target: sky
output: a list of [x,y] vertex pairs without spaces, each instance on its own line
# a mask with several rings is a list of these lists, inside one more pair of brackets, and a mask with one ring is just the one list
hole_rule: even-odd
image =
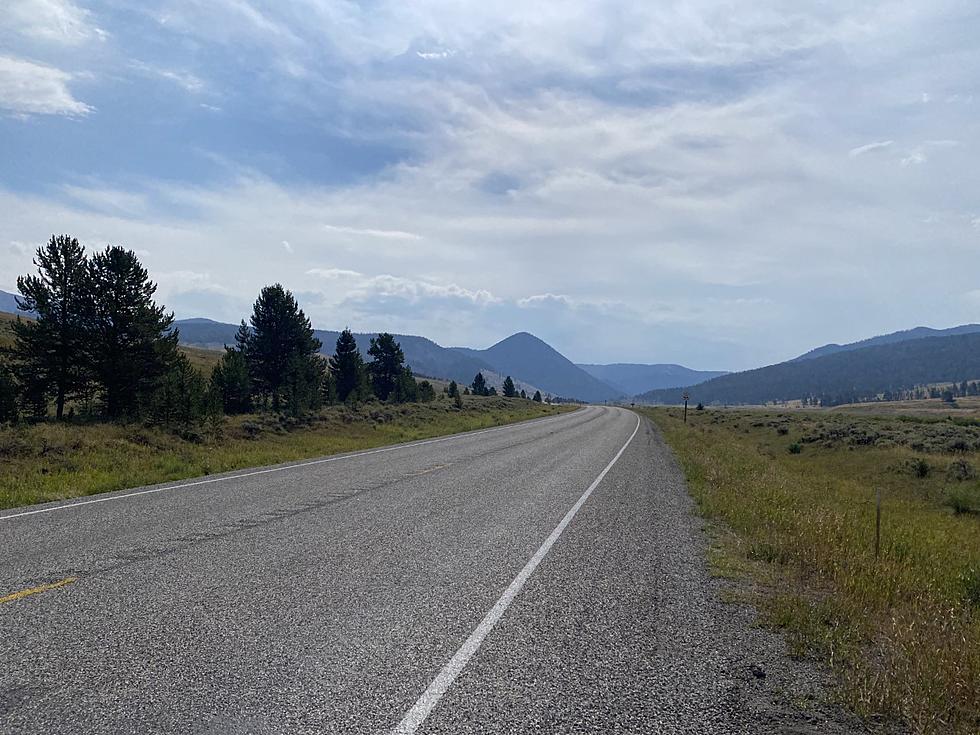
[[674,362],[701,369],[744,369],[787,359],[816,346],[922,325],[941,327],[980,320],[980,6],[974,0],[669,2],[541,2],[254,0],[5,0],[0,19],[0,289],[12,291],[38,245],[55,233],[72,233],[92,251],[116,244],[135,250],[159,285],[158,298],[180,316],[239,322],[263,285],[278,281],[293,291],[316,327],[422,334],[444,345],[487,346],[517,331],[531,331],[577,362]]

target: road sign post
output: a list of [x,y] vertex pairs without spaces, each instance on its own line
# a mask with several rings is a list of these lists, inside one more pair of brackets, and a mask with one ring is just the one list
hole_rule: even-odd
[[689,394],[686,390],[682,396],[684,403],[684,423],[687,423],[688,404],[689,398]]

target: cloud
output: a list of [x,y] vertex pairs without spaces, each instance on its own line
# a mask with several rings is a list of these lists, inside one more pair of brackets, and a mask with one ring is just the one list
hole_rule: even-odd
[[391,230],[368,228],[359,228],[347,226],[340,226],[324,224],[323,229],[333,232],[357,236],[399,240],[421,240],[422,236],[414,233],[397,230]]
[[860,146],[851,149],[848,154],[852,159],[868,153],[884,149],[890,147],[894,141],[890,140],[886,140],[884,141],[874,142]]
[[68,0],[8,0],[0,26],[6,26],[29,38],[51,43],[75,46],[94,39],[105,40],[108,34],[102,29],[92,24],[90,12],[81,8]]
[[133,61],[130,67],[142,75],[160,78],[172,82],[191,94],[196,94],[205,90],[205,83],[202,79],[193,73],[160,67],[140,61]]
[[283,248],[287,253],[292,254],[295,252],[291,244],[286,240],[282,240],[281,244]]
[[21,116],[38,114],[51,115],[84,116],[93,111],[92,107],[74,98],[66,85],[73,76],[55,68],[8,56],[0,56],[0,108]]

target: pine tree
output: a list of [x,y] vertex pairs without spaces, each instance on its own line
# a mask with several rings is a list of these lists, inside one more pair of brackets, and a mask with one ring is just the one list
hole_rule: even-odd
[[525,401],[528,397],[524,389],[523,388],[520,392],[520,398],[525,399]]
[[447,394],[450,398],[455,398],[459,393],[459,388],[457,383],[454,380],[449,383]]
[[48,396],[54,396],[57,419],[63,419],[65,402],[84,390],[90,379],[86,349],[88,320],[92,293],[87,258],[78,240],[67,235],[51,236],[47,245],[38,249],[34,259],[38,274],[19,277],[16,282],[21,295],[17,300],[18,309],[36,313],[36,320],[17,320],[13,326],[15,336],[14,357],[25,393],[32,398],[38,413],[45,413]]
[[91,259],[89,267],[93,295],[93,315],[89,346],[89,353],[106,412],[110,418],[135,417],[142,414],[160,381],[177,359],[178,330],[173,329],[174,316],[152,300],[156,287],[134,253],[119,247],[109,247]]
[[503,396],[512,398],[517,396],[515,387],[514,382],[509,374],[505,379],[503,383]]
[[471,386],[472,395],[483,396],[489,395],[485,378],[481,371],[475,376]]
[[231,414],[247,413],[252,407],[252,393],[247,364],[244,355],[239,349],[231,348],[226,346],[225,353],[217,365],[213,368],[211,378],[211,390],[213,394],[219,397],[224,413]]
[[17,404],[17,384],[12,372],[6,365],[0,364],[0,424],[8,422],[12,422],[16,421],[18,417]]
[[349,329],[345,329],[337,339],[335,353],[330,362],[330,370],[334,380],[337,399],[342,402],[358,399],[365,390],[365,371],[363,359],[358,349],[355,338]]
[[371,377],[373,391],[380,400],[385,401],[395,391],[404,368],[404,354],[399,345],[390,333],[382,333],[371,339],[368,353],[374,360],[368,364],[368,371]]
[[536,390],[533,396],[533,401],[536,402],[541,403],[542,401],[542,396],[539,390]]
[[419,400],[418,384],[410,367],[405,366],[398,375],[395,384],[395,388],[392,395],[395,401],[399,403],[412,402]]
[[310,321],[299,307],[292,294],[279,283],[263,288],[254,304],[249,326],[242,323],[235,339],[244,355],[253,389],[270,401],[273,411],[280,412],[284,401],[291,412],[296,413],[315,407],[320,399],[322,377],[325,366],[318,354],[322,344],[315,337]]
[[417,394],[417,400],[424,403],[434,401],[436,397],[436,392],[431,382],[427,380],[418,381]]

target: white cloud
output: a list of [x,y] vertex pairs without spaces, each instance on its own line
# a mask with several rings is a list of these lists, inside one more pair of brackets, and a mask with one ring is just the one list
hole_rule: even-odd
[[849,151],[848,155],[853,158],[875,151],[884,149],[890,147],[894,141],[890,140],[886,140],[884,141],[874,142],[853,148]]
[[59,69],[8,56],[0,56],[0,108],[18,115],[49,114],[76,116],[83,116],[93,111],[92,107],[74,98],[68,87],[68,82],[73,76]]
[[195,94],[204,91],[205,83],[200,77],[190,72],[164,68],[139,61],[133,61],[130,66],[136,71],[147,76],[155,76],[170,81],[184,89],[188,93]]
[[91,14],[68,0],[8,0],[0,22],[0,28],[5,26],[26,37],[46,42],[74,46],[94,39],[105,40],[108,34],[91,22]]
[[292,254],[295,252],[291,244],[286,240],[281,240],[281,244],[283,248],[287,253]]
[[398,230],[391,230],[371,228],[362,228],[324,224],[323,228],[328,231],[350,235],[399,240],[421,240],[422,236],[414,233]]

